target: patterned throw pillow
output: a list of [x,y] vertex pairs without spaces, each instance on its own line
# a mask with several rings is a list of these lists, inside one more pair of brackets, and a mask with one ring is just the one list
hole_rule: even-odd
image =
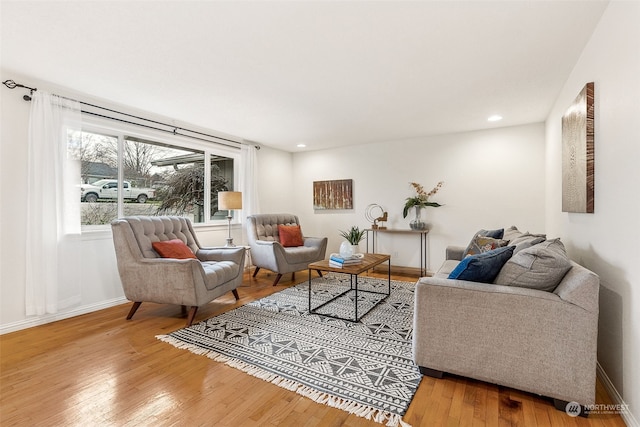
[[[481,229],[476,233],[467,247],[463,255],[463,258],[469,255],[474,255],[498,248],[499,247],[503,247],[507,245],[509,241],[502,241],[505,243],[501,243],[504,232],[504,229],[488,230]],[[477,238],[488,238],[496,240],[492,242],[490,240],[480,239]]]
[[190,258],[197,259],[197,258],[190,248],[183,242],[179,239],[174,239],[172,240],[153,242],[152,247],[161,257],[166,258],[182,259],[186,259]]
[[292,247],[303,246],[304,242],[300,226],[297,225],[293,226],[278,225],[278,231],[280,242],[284,247]]
[[475,240],[476,246],[480,248],[480,253],[486,252],[502,247],[507,246],[508,240],[496,239],[490,237],[478,236]]

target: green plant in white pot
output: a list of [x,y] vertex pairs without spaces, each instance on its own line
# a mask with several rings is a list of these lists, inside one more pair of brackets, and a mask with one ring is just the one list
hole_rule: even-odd
[[358,253],[359,249],[359,243],[363,240],[365,236],[366,230],[361,230],[356,226],[352,226],[348,231],[344,231],[340,230],[340,235],[346,239],[352,247],[354,254]]

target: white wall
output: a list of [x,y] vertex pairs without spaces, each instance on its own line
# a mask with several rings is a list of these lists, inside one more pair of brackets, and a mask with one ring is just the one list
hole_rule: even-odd
[[[326,235],[330,237],[329,251],[336,251],[341,240],[337,230],[348,229],[352,224],[367,227],[363,209],[370,203],[382,204],[390,213],[389,227],[408,227],[409,218],[402,220],[401,213],[405,198],[413,194],[408,182],[417,181],[429,189],[441,179],[446,183],[435,199],[447,206],[428,210],[427,220],[431,223],[429,267],[437,266],[443,259],[445,245],[453,243],[464,245],[477,229],[515,224],[523,229],[540,230],[544,228],[543,211],[543,126],[538,124],[511,128],[374,144],[327,151],[293,154],[264,147],[258,151],[260,212],[293,212],[300,215],[306,235]],[[25,273],[24,252],[27,157],[27,131],[30,104],[22,100],[22,92],[2,88],[1,158],[0,250],[2,254],[0,273],[0,333],[18,329],[123,302],[123,295],[117,274],[110,231],[87,234],[83,240],[83,282],[81,306],[72,311],[42,318],[27,318],[24,313]],[[333,212],[314,213],[312,207],[312,181],[338,178],[353,178],[355,187],[355,210],[338,214]],[[13,79],[29,86],[159,119],[149,113],[134,111],[15,73],[0,69],[1,80]],[[398,254],[398,265],[419,266],[417,238],[381,239],[379,250]],[[198,228],[198,235],[203,245],[222,244],[227,229]],[[237,242],[243,240],[237,226],[232,233]],[[513,194],[524,195],[514,203]]]
[[[342,239],[338,233],[354,224],[364,229],[370,226],[365,217],[366,207],[373,202],[383,206],[389,215],[388,228],[408,229],[411,213],[405,220],[402,215],[405,199],[416,195],[409,183],[418,182],[428,191],[442,180],[445,184],[432,199],[446,206],[436,208],[426,208],[427,220],[430,224],[428,269],[433,270],[444,260],[445,248],[449,244],[466,245],[479,228],[499,228],[515,225],[522,230],[544,232],[544,124],[529,125],[481,131],[387,142],[294,154],[294,164],[296,213],[300,216],[305,235],[329,236],[328,252],[337,252]],[[312,184],[315,180],[354,179],[354,209],[347,211],[314,211],[312,203]],[[418,236],[380,235],[378,251],[391,254],[395,265],[420,267]]]
[[[640,271],[637,266],[640,259],[640,199],[638,189],[640,182],[640,27],[640,3],[628,1],[612,1],[608,7],[560,94],[546,122],[547,155],[546,212],[548,233],[560,235],[573,259],[599,274],[601,280],[598,361],[615,387],[638,420],[640,413],[640,371],[637,364],[640,358]],[[562,213],[561,205],[561,118],[565,111],[586,83],[595,82],[595,214]]]
[[[0,104],[1,108],[0,181],[0,254],[0,334],[88,312],[125,302],[116,266],[115,256],[110,230],[83,233],[81,306],[53,315],[26,317],[25,312],[25,237],[26,223],[24,213],[26,209],[27,139],[30,103],[23,101],[22,95],[29,92],[20,89],[12,91],[2,87]],[[268,210],[292,211],[292,159],[290,153],[264,148],[258,152],[260,189],[263,198],[262,205]],[[75,93],[69,89],[54,86],[46,82],[5,70],[0,68],[0,80],[12,79],[25,85],[105,106],[159,120],[167,120],[150,113],[135,111],[129,108],[111,104],[104,100],[91,99],[88,95]],[[201,245],[212,246],[224,244],[227,233],[227,226],[195,226]],[[231,232],[237,245],[242,239],[241,227],[237,224]]]
[[260,213],[288,213],[294,211],[294,202],[292,195],[294,186],[293,171],[293,158],[291,153],[267,147],[263,147],[257,152],[258,162],[258,193],[260,209]]

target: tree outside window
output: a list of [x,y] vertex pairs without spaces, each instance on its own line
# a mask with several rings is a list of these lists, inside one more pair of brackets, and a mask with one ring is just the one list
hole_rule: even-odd
[[122,192],[123,202],[122,211],[125,216],[138,215],[177,215],[189,217],[194,223],[205,222],[205,192],[210,191],[211,209],[210,220],[225,219],[227,213],[217,211],[217,192],[233,188],[234,164],[233,158],[218,155],[213,152],[209,153],[211,178],[209,183],[205,183],[204,162],[206,152],[172,144],[123,136],[123,144],[121,165],[125,181],[118,186],[118,136],[87,132],[82,132],[81,162],[82,226],[92,226],[108,224],[118,217],[118,192]]

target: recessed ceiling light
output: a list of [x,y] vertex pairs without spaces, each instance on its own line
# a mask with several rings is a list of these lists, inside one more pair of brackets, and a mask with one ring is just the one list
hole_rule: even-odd
[[503,117],[499,115],[493,115],[486,119],[490,122],[494,122],[502,120]]
[[306,146],[306,144],[297,144],[297,147],[300,148],[305,148]]

